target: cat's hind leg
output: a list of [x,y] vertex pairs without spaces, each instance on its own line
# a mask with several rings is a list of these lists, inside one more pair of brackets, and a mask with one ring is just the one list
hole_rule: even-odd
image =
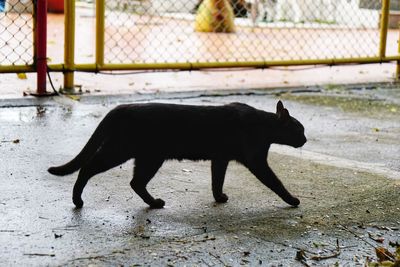
[[245,164],[248,169],[265,185],[268,187],[284,200],[287,203],[293,206],[298,206],[300,203],[299,199],[291,195],[289,191],[287,190],[279,179],[275,174],[270,168],[265,160],[258,160],[251,163]]
[[135,163],[133,179],[131,180],[130,184],[132,188],[143,200],[146,203],[152,208],[164,208],[165,202],[161,199],[156,199],[147,191],[146,187],[148,183],[154,176],[158,170],[162,165],[164,160],[154,159],[136,158]]
[[129,159],[129,157],[121,151],[125,151],[117,144],[109,142],[105,142],[102,146],[89,161],[84,164],[81,168],[79,172],[78,177],[73,189],[73,202],[77,208],[81,208],[84,203],[81,197],[83,190],[90,178],[99,173],[104,172],[123,163]]
[[223,187],[226,171],[229,161],[225,160],[218,160],[214,159],[211,163],[212,185],[212,190],[215,201],[219,203],[224,203],[228,201],[228,197],[227,195],[223,193]]

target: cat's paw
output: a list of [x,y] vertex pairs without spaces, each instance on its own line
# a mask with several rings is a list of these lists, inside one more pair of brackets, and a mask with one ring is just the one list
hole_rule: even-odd
[[150,204],[150,208],[155,209],[160,209],[164,207],[165,203],[166,202],[161,199],[156,199]]
[[73,198],[73,202],[75,205],[77,209],[79,209],[83,207],[84,202],[80,198],[78,199]]
[[223,193],[222,194],[218,196],[214,196],[216,202],[221,203],[226,203],[228,200],[229,199],[227,195]]
[[298,198],[294,197],[293,196],[290,200],[286,201],[286,202],[292,206],[296,207],[300,204],[300,200]]

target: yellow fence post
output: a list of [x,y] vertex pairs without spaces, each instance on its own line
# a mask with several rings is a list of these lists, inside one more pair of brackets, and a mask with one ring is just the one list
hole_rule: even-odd
[[386,55],[386,45],[388,28],[389,12],[390,0],[383,0],[382,3],[381,13],[380,30],[380,36],[379,53],[379,57],[383,59]]
[[65,66],[64,75],[64,90],[67,92],[74,92],[74,72],[75,64],[74,60],[75,38],[75,0],[64,0],[65,6],[65,12],[64,39],[65,43],[64,48],[64,62]]
[[105,36],[104,38],[105,32],[105,0],[97,0],[96,3],[96,69],[100,69],[103,67],[104,63],[104,44]]

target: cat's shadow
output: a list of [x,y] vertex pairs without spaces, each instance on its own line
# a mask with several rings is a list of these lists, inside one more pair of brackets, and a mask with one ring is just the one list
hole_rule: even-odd
[[[153,215],[158,212],[158,213],[165,209],[153,209],[149,207],[144,207],[140,209],[139,209],[134,212],[126,216],[130,218],[131,219],[127,221],[132,225],[143,225],[150,224],[151,222],[151,218],[154,217]],[[71,219],[72,222],[81,223],[85,223],[93,215],[99,211],[95,209],[91,209],[90,207],[86,207],[78,208],[74,207],[70,209]]]
[[82,221],[84,212],[84,209],[82,208],[78,208],[74,207],[72,208],[71,209],[71,215],[72,215],[71,217],[72,221]]
[[[300,208],[296,208],[289,206],[270,206],[247,209],[241,209],[237,207],[232,207],[233,203],[219,203],[211,202],[206,205],[203,203],[202,207],[206,206],[209,208],[199,209],[196,207],[180,209],[175,206],[167,206],[162,209],[154,209],[147,207],[136,208],[126,211],[126,217],[118,229],[122,235],[131,235],[143,238],[149,238],[152,236],[178,236],[183,237],[205,233],[208,231],[243,231],[241,229],[246,229],[249,233],[259,234],[253,226],[269,224],[269,230],[262,234],[268,236],[275,231],[287,227],[288,221],[292,220],[296,212]],[[99,210],[88,207],[81,208],[71,208],[71,220],[74,225],[81,225],[86,227],[98,229],[100,220],[91,218],[101,216]],[[99,228],[106,231],[104,227]],[[112,223],[120,224],[116,221]]]

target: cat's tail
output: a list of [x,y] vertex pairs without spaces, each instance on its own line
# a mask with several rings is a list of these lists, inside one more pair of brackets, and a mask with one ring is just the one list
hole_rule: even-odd
[[84,147],[76,157],[67,163],[63,165],[51,167],[48,170],[48,172],[54,175],[61,176],[67,175],[72,173],[76,171],[81,168],[83,163],[87,161],[97,151],[104,141],[107,135],[107,131],[111,128],[108,125],[110,121],[109,116],[111,115],[111,111],[100,123]]

